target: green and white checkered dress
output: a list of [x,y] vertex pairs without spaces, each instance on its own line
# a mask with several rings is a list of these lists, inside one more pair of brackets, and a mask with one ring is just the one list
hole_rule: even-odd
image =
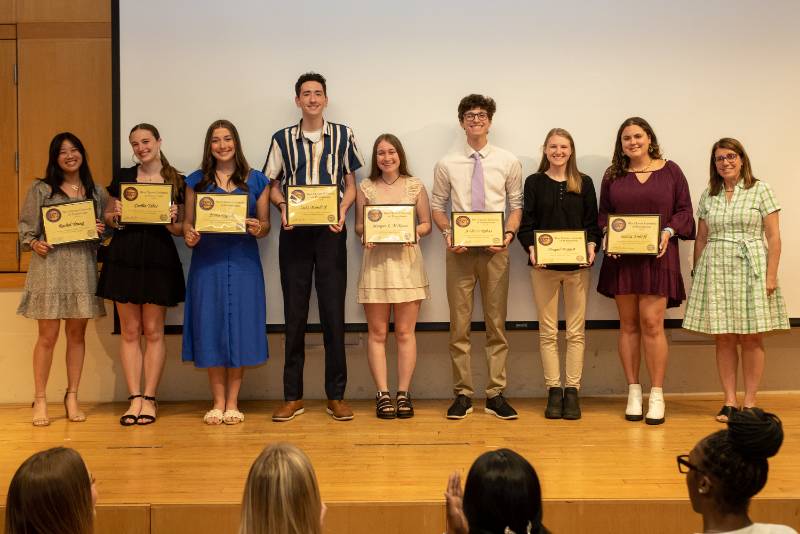
[[683,327],[690,330],[711,334],[751,334],[789,328],[789,321],[780,287],[768,298],[766,291],[766,249],[763,231],[763,218],[780,209],[771,188],[759,180],[749,189],[745,189],[741,180],[735,188],[729,203],[724,192],[712,197],[706,188],[700,199],[696,215],[708,225],[708,241],[695,268],[695,273],[687,304]]

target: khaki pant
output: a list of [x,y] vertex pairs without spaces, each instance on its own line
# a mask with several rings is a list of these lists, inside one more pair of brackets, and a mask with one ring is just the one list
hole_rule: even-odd
[[480,249],[472,249],[462,254],[446,252],[446,285],[450,314],[450,339],[449,346],[452,363],[455,395],[463,394],[471,398],[474,393],[470,363],[471,349],[470,337],[475,285],[479,282],[486,329],[486,356],[489,380],[486,389],[487,399],[501,394],[506,386],[506,364],[508,349],[505,327],[509,281],[509,262],[507,249],[496,254]]
[[567,350],[566,355],[566,387],[580,387],[584,357],[585,339],[585,309],[590,277],[590,269],[580,269],[573,271],[562,271],[532,268],[531,277],[535,300],[538,312],[540,349],[546,387],[561,387],[561,380],[557,340],[558,328],[558,305],[559,291],[563,285],[565,309]]

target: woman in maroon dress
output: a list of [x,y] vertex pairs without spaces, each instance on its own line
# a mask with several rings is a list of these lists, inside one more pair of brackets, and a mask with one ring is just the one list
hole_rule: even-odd
[[645,360],[651,380],[648,411],[644,421],[649,424],[663,424],[665,408],[662,389],[668,358],[668,348],[664,328],[664,315],[667,307],[677,307],[686,297],[680,267],[677,239],[694,239],[695,229],[690,195],[686,178],[676,163],[663,159],[655,133],[643,118],[633,117],[624,121],[618,130],[612,162],[602,181],[598,221],[601,228],[607,230],[609,214],[660,214],[662,227],[658,256],[628,255],[623,256],[605,255],[598,283],[598,292],[615,299],[620,319],[618,350],[629,386],[628,401],[625,416],[628,421],[642,420],[642,389],[639,382],[640,344],[644,346]]

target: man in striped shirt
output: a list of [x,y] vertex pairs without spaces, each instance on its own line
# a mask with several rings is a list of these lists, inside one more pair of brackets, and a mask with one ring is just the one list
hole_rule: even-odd
[[[325,388],[328,401],[327,411],[335,420],[351,420],[354,414],[343,400],[347,377],[344,341],[344,301],[346,292],[347,264],[345,217],[356,196],[355,171],[364,164],[356,145],[352,130],[345,125],[330,123],[322,117],[328,102],[325,77],[316,73],[307,73],[300,76],[295,85],[296,104],[303,114],[300,123],[281,129],[273,135],[263,173],[271,179],[270,201],[281,211],[282,227],[279,240],[279,261],[284,302],[285,333],[284,404],[276,409],[272,417],[275,422],[288,421],[303,413],[303,370],[305,355],[305,339],[312,280],[314,276],[325,349]],[[286,185],[337,185],[339,190],[339,220],[329,226],[288,226],[287,221]]]

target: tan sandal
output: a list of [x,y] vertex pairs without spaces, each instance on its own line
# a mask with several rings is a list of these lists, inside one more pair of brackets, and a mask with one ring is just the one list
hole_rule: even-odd
[[70,422],[85,422],[87,418],[86,414],[78,408],[78,411],[74,414],[70,414],[70,413],[67,407],[67,398],[69,394],[74,394],[77,402],[77,390],[72,390],[66,389],[64,397],[64,405],[65,411],[67,418]]
[[224,416],[223,411],[219,409],[212,409],[205,413],[203,420],[205,424],[210,425],[218,425],[222,424]]
[[243,413],[237,410],[227,410],[223,413],[222,418],[223,422],[227,425],[233,425],[238,424],[244,422],[245,417]]
[[[45,404],[45,415],[42,417],[32,417],[32,425],[36,427],[44,427],[50,425],[50,421],[47,415],[46,410],[46,401]],[[46,394],[41,395],[35,395],[34,400],[31,405],[31,408],[34,408],[36,403],[36,399],[46,399]]]

